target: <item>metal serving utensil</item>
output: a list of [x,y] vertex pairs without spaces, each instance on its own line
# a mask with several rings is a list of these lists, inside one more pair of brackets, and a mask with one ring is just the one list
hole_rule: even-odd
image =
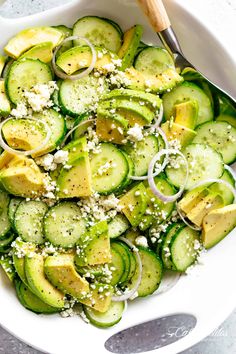
[[143,11],[148,18],[150,23],[155,31],[159,37],[163,45],[174,58],[176,67],[182,73],[184,69],[186,80],[190,80],[199,79],[206,82],[209,86],[215,97],[214,97],[216,105],[219,107],[221,100],[226,100],[233,110],[236,109],[236,100],[230,95],[218,86],[211,81],[203,74],[196,69],[193,64],[188,61],[184,55],[176,35],[172,27],[166,10],[162,1],[163,0],[138,0],[138,2]]

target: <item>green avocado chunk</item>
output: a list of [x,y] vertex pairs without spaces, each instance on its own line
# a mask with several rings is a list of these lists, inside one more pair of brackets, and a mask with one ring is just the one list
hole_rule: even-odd
[[11,108],[10,102],[7,97],[5,90],[5,83],[3,79],[1,82],[0,80],[0,114],[1,116],[6,117],[10,114]]
[[44,42],[34,46],[30,49],[21,55],[20,59],[24,58],[37,59],[45,63],[49,63],[52,59],[53,55],[52,49],[53,51],[53,43],[51,42]]
[[203,220],[203,226],[202,239],[204,247],[208,249],[209,248],[215,245],[219,242],[236,227],[236,204],[232,204],[221,208],[217,209],[210,212]]
[[194,129],[196,125],[198,114],[198,102],[193,100],[181,103],[175,105],[175,123],[176,123],[190,129]]
[[147,206],[148,199],[147,196],[146,189],[143,183],[139,183],[120,198],[120,204],[122,208],[122,211],[133,227],[134,226],[138,226],[142,220],[146,210]]
[[122,65],[120,69],[124,70],[128,67],[130,67],[133,63],[134,58],[138,49],[143,32],[143,27],[140,25],[135,25],[132,27],[124,33],[123,42],[123,43],[118,53],[118,55],[122,60]]
[[49,282],[45,276],[44,269],[44,259],[42,255],[36,254],[32,258],[26,255],[25,260],[25,270],[27,281],[31,289],[34,293],[37,296],[44,302],[53,307],[59,308],[63,308],[65,304],[64,298],[64,294],[58,290]]
[[90,228],[89,231],[82,235],[77,243],[77,253],[75,257],[75,263],[78,267],[91,265],[95,265],[107,263],[111,262],[110,239],[108,233],[108,227],[106,221],[101,221]]

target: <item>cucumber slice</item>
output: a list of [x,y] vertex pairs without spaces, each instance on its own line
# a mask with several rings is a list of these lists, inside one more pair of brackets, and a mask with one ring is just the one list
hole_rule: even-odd
[[232,164],[236,159],[236,128],[235,128],[226,122],[217,122],[213,122],[205,123],[199,126],[196,131],[197,134],[193,141],[193,143],[207,144],[217,151],[222,154],[224,163],[228,164]]
[[110,283],[110,285],[114,286],[119,283],[125,272],[125,262],[121,254],[118,250],[113,247],[111,249],[112,260],[110,266],[109,264],[109,269],[110,269],[112,273],[112,277]]
[[127,281],[129,276],[130,270],[131,261],[130,258],[130,252],[128,246],[121,242],[117,242],[115,241],[111,243],[111,248],[118,252],[121,256],[124,262],[124,270],[122,275],[120,279],[119,278],[119,283],[123,283]]
[[199,233],[187,226],[186,227],[179,229],[171,241],[170,249],[171,257],[173,263],[177,271],[184,272],[188,269],[187,268],[195,262],[197,257],[197,250],[195,246],[196,242],[199,242]]
[[108,235],[111,239],[114,238],[118,237],[124,233],[130,226],[130,225],[126,217],[121,214],[117,214],[108,224]]
[[189,82],[185,82],[175,88],[170,92],[163,95],[163,100],[164,114],[166,119],[169,120],[173,116],[175,107],[176,104],[191,100],[197,101],[199,108],[197,120],[196,125],[199,125],[208,121],[213,120],[214,116],[212,105],[210,100],[203,90],[196,85]]
[[4,80],[1,80],[0,83],[0,115],[4,117],[6,117],[10,114],[11,108],[10,101],[9,101],[5,91],[5,84]]
[[6,235],[4,239],[0,239],[0,253],[4,253],[8,252],[11,245],[11,244],[15,238],[15,235],[10,233],[7,235]]
[[[115,191],[120,188],[124,181],[125,181],[129,171],[129,166],[127,160],[123,154],[115,145],[108,143],[102,143],[100,146],[100,153],[93,155],[90,162],[91,166],[92,177],[92,181],[93,189],[99,193],[104,194],[109,194]],[[116,172],[119,171],[119,173]]]
[[[86,16],[81,18],[74,24],[73,29],[73,36],[79,36],[87,38],[91,43],[97,46],[105,47],[107,49],[117,53],[121,46],[122,36],[120,32],[121,31],[117,29],[117,25],[114,26],[113,23],[102,18],[95,16]],[[84,45],[83,41],[75,40],[74,43],[75,46]]]
[[170,246],[172,239],[175,235],[178,230],[185,227],[184,224],[180,223],[174,223],[169,226],[166,231],[166,236],[164,237],[163,244],[162,242],[160,253],[161,251],[161,258],[163,262],[164,267],[167,269],[172,270],[176,270],[176,268],[172,261],[171,256],[170,250]]
[[123,37],[123,32],[120,26],[114,21],[110,19],[106,18],[100,18],[103,19],[105,21],[106,21],[114,26],[120,34],[121,37]]
[[[225,206],[233,203],[234,199],[234,195],[233,194],[229,189],[228,187],[222,184],[217,183],[213,183],[212,185],[207,188],[216,194],[219,194],[223,198]],[[219,178],[227,182],[235,188],[235,182],[234,178],[229,171],[225,169],[223,174],[221,178]]]
[[23,306],[29,310],[36,313],[52,314],[53,313],[59,312],[59,310],[45,303],[35,295],[33,294],[29,288],[20,281],[18,280],[16,283],[16,290],[18,298]]
[[48,143],[43,149],[39,151],[35,154],[32,156],[34,157],[43,155],[52,151],[61,143],[65,135],[66,131],[66,125],[64,117],[58,112],[56,110],[52,109],[48,109],[40,113],[34,113],[33,117],[37,118],[41,120],[47,124],[50,129],[51,133],[51,135]]
[[15,229],[14,223],[15,217],[15,213],[17,208],[22,201],[24,199],[20,198],[12,198],[10,201],[9,205],[8,206],[8,217],[12,227]]
[[[186,185],[186,189],[189,189],[199,182],[205,180],[209,178],[218,178],[222,176],[224,170],[224,166],[223,161],[221,155],[209,146],[202,144],[190,144],[183,150],[183,154],[184,154],[188,162],[189,166],[189,175],[188,180]],[[180,187],[184,180],[186,175],[186,169],[181,164],[179,168],[175,168],[168,166],[166,169],[166,173],[169,181],[175,186]]]
[[64,113],[75,117],[88,111],[96,111],[96,104],[101,96],[107,92],[108,86],[104,77],[97,78],[93,75],[89,75],[79,80],[63,80],[59,90],[59,104],[61,108]]
[[13,104],[21,103],[24,99],[24,92],[29,91],[33,87],[38,84],[46,84],[53,79],[52,71],[48,65],[44,63],[39,60],[29,59],[23,59],[13,63],[10,68],[8,75],[6,79],[6,88],[8,96]]
[[[54,28],[60,31],[65,37],[66,38],[70,36],[72,36],[72,29],[67,27],[68,26],[63,25],[60,25],[56,26],[51,26]],[[68,41],[64,43],[63,43],[61,47],[59,49],[56,55],[56,59],[57,58],[64,52],[69,49],[73,46],[73,41]]]
[[134,181],[129,177],[134,176],[134,162],[129,154],[128,154],[124,151],[122,151],[122,152],[126,159],[128,163],[129,167],[129,172],[126,179],[122,185],[121,188],[122,190],[126,187],[131,183]]
[[64,247],[66,248],[75,246],[76,243],[82,234],[84,234],[86,230],[85,221],[81,216],[80,209],[76,203],[70,202],[62,202],[51,208],[47,213],[44,218],[44,230],[46,238],[54,245]]
[[104,328],[106,327],[110,327],[116,324],[121,320],[123,312],[125,308],[125,302],[111,302],[111,303],[108,309],[105,313],[102,313],[93,309],[92,308],[87,306],[83,306],[84,311],[86,316],[92,324],[98,327]]
[[236,117],[232,115],[222,114],[220,114],[216,119],[216,121],[224,121],[226,122],[235,128],[236,128]]
[[142,140],[135,143],[135,144],[124,146],[125,151],[129,154],[134,163],[134,175],[137,176],[142,176],[147,174],[149,164],[153,157],[155,156],[159,149],[159,146],[157,137],[153,135],[149,135]]
[[14,222],[15,228],[22,239],[27,242],[32,242],[37,244],[41,244],[45,241],[43,229],[43,219],[48,209],[46,203],[39,201],[35,201],[22,201],[16,210],[15,214],[15,218]]
[[[144,217],[138,227],[143,231],[150,227],[153,224],[160,224],[167,219],[170,215],[174,208],[175,203],[165,203],[156,197],[154,195],[152,191],[147,182],[144,182],[146,189],[148,200],[146,211],[148,211]],[[155,182],[157,189],[165,195],[172,195],[176,193],[175,189],[165,178],[161,176],[155,177]]]
[[8,207],[10,200],[10,199],[7,193],[6,193],[2,191],[0,193],[0,240],[4,239],[11,227],[11,224],[8,215]]
[[169,68],[175,68],[174,62],[172,58],[168,52],[164,48],[158,47],[147,47],[142,50],[137,56],[135,60],[134,66],[137,70],[147,74],[153,75],[157,75],[162,73],[164,71]]
[[[162,279],[163,267],[161,259],[156,255],[156,253],[149,249],[148,248],[138,247],[142,263],[142,275],[141,282],[137,291],[138,291],[138,296],[140,297],[144,297],[153,294],[158,288],[160,284]],[[135,274],[134,277],[136,276]]]
[[81,138],[82,135],[84,135],[88,128],[94,124],[95,123],[88,120],[90,120],[94,118],[94,114],[93,116],[90,112],[88,112],[81,115],[76,119],[74,123],[74,127],[76,127],[79,123],[84,122],[87,120],[89,121],[88,122],[76,128],[75,130],[72,134],[74,140]]

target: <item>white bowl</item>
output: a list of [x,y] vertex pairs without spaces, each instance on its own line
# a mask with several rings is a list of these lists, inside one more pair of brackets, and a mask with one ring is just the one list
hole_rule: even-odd
[[[235,255],[236,243],[236,232],[234,231],[225,239],[207,253],[204,264],[196,267],[191,275],[182,277],[175,287],[166,293],[149,297],[132,303],[128,308],[119,324],[112,328],[104,330],[87,325],[79,318],[75,317],[64,319],[57,315],[48,316],[44,315],[36,315],[24,309],[17,300],[14,290],[2,274],[0,276],[0,322],[2,326],[14,335],[32,346],[45,352],[58,354],[93,353],[108,353],[104,346],[105,341],[112,335],[130,326],[163,316],[178,313],[186,313],[193,314],[197,319],[196,327],[185,337],[172,344],[153,351],[159,354],[173,354],[181,351],[195,344],[213,331],[230,313],[234,309],[236,302],[236,290],[234,273],[236,268],[236,259]],[[173,25],[176,30],[185,53],[193,63],[212,79],[236,97],[236,71],[235,63],[228,53],[209,30],[190,14],[185,11],[177,1],[172,0],[166,3]],[[76,19],[86,14],[95,14],[111,18],[119,23],[125,29],[136,23],[141,23],[145,27],[144,41],[156,43],[157,38],[150,28],[145,18],[135,4],[135,0],[77,0],[69,4],[38,14],[24,18],[16,19],[0,19],[0,28],[1,32],[0,43],[2,47],[9,38],[19,30],[28,27],[46,24],[50,25],[63,24],[72,25]]]

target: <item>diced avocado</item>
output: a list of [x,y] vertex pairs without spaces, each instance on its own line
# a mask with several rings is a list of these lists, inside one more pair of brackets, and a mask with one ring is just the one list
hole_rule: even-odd
[[[76,46],[66,51],[59,56],[56,63],[67,75],[71,75],[75,72],[82,69],[86,68],[90,65],[92,60],[92,56],[91,49],[87,46]],[[102,71],[106,73],[108,71],[106,67],[109,64],[111,64],[113,59],[118,59],[117,55],[108,51],[104,54],[102,48],[96,47],[95,48],[97,55],[97,59],[94,68]]]
[[90,290],[89,294],[80,299],[80,302],[83,304],[93,308],[94,309],[102,313],[107,311],[110,305],[112,296],[113,294],[113,287],[107,284],[97,283],[93,283],[95,284],[90,285]]
[[62,149],[68,151],[68,159],[67,164],[69,165],[74,162],[73,161],[77,160],[81,153],[85,152],[87,143],[86,138],[87,137],[83,137],[72,141]]
[[4,117],[6,117],[10,114],[11,108],[10,102],[7,97],[5,90],[5,84],[4,80],[1,80],[0,83],[0,115]]
[[1,155],[0,156],[0,170],[1,170],[7,166],[8,166],[8,165],[13,158],[17,157],[17,155],[14,155],[14,154],[7,151],[3,151]]
[[[224,206],[228,205],[233,203],[234,199],[234,195],[232,192],[226,185],[218,183],[214,183],[209,186],[209,190],[217,194],[221,195],[224,201]],[[234,178],[231,173],[227,170],[225,168],[223,175],[219,178],[224,181],[225,181],[230,184],[234,189],[235,187],[235,182]]]
[[36,313],[44,313],[49,314],[58,312],[58,309],[53,307],[49,305],[44,302],[31,291],[24,283],[20,282],[20,280],[17,280],[15,284],[16,286],[16,290],[18,298],[22,305],[29,310],[30,310]]
[[92,195],[92,181],[90,165],[88,153],[84,152],[79,155],[75,161],[73,161],[72,166],[68,169],[64,167],[62,168],[58,177],[57,182],[58,191],[57,196],[60,198],[86,197]]
[[203,226],[202,239],[204,247],[207,249],[214,246],[224,238],[229,233],[236,227],[236,204],[232,204],[212,211],[205,216],[203,220]]
[[148,107],[151,111],[153,111],[156,113],[159,108],[160,108],[162,101],[159,97],[158,95],[138,90],[134,90],[121,88],[122,89],[116,89],[111,91],[103,96],[102,97],[102,101],[114,99],[125,99],[134,101],[139,102],[143,102],[147,108]]
[[39,171],[38,173],[29,167],[25,166],[23,167],[11,167],[4,170],[0,173],[0,181],[5,189],[10,193],[17,196],[28,197],[36,197],[42,195],[44,191],[44,185],[43,174]]
[[40,120],[38,121],[33,121],[30,119],[19,119],[15,118],[7,121],[2,127],[2,133],[6,141],[9,146],[15,149],[26,150],[30,150],[35,148],[41,145],[45,139],[47,133],[45,127]]
[[145,214],[145,210],[146,212],[148,197],[147,199],[146,189],[143,183],[140,183],[134,187],[121,197],[120,200],[119,204],[122,208],[122,211],[133,227],[134,226],[138,226],[142,219]]
[[169,68],[162,73],[157,75],[149,75],[138,71],[132,67],[125,70],[125,74],[126,78],[129,82],[125,86],[131,89],[138,90],[144,90],[148,89],[154,93],[161,93],[174,88],[177,85],[183,82],[183,78],[173,69]]
[[64,37],[61,31],[51,27],[35,27],[33,28],[26,29],[20,32],[8,42],[4,49],[5,52],[12,58],[16,59],[23,53],[32,47],[41,43],[46,42],[50,42],[53,44],[53,48],[60,44]]
[[135,25],[132,27],[124,33],[123,42],[123,43],[118,53],[118,55],[122,60],[122,65],[120,69],[124,70],[128,67],[130,67],[133,63],[134,58],[136,54],[143,32],[143,27],[140,25]]
[[125,238],[127,239],[134,244],[137,237],[140,236],[140,232],[136,229],[132,229],[128,230],[125,234]]
[[0,76],[2,76],[2,73],[6,62],[7,58],[6,56],[0,55]]
[[8,256],[3,257],[2,255],[0,259],[0,264],[4,272],[10,281],[13,282],[15,277],[16,273],[15,269],[12,263],[12,258]]
[[33,256],[36,249],[36,245],[31,243],[25,242],[18,238],[14,241],[13,248],[13,263],[16,271],[21,280],[24,284],[28,285],[28,284],[25,272],[25,255],[27,254]]
[[194,224],[200,227],[202,224],[204,217],[211,211],[215,209],[220,208],[224,206],[224,202],[221,196],[213,193],[209,193],[206,197],[201,200],[191,211],[186,214],[189,220]]
[[46,63],[50,63],[52,59],[53,55],[53,43],[51,42],[44,42],[34,46],[30,49],[24,53],[23,53],[19,59],[25,58],[38,59],[43,62]]
[[132,125],[138,124],[143,126],[151,123],[155,116],[155,113],[149,109],[150,108],[144,105],[140,105],[140,102],[131,99],[113,98],[113,99],[100,102],[99,107],[99,108],[104,109],[109,111],[113,110],[117,113],[124,117],[129,123],[129,125],[134,126]]
[[177,124],[178,123],[172,123],[169,121],[167,121],[161,125],[162,130],[163,130],[166,135],[168,140],[173,140],[177,139],[180,143],[182,147],[183,147],[190,144],[196,135],[196,132],[193,130],[185,127],[185,126]]
[[111,142],[117,144],[122,144],[125,138],[125,134],[128,126],[128,121],[119,114],[112,114],[107,110],[102,109],[100,108],[97,112],[96,129],[96,133],[101,141],[107,142]]
[[107,263],[111,261],[110,244],[110,239],[108,235],[108,227],[106,221],[101,221],[90,228],[90,230],[82,236],[79,240],[77,244],[77,253],[75,257],[75,262],[77,266],[84,266],[102,264]]
[[49,280],[56,288],[60,290],[64,293],[72,296],[77,299],[79,299],[85,294],[89,292],[89,284],[86,279],[80,276],[76,271],[74,264],[74,255],[68,254],[60,254],[56,256],[48,256],[45,261],[44,266],[44,270],[46,275]]
[[59,308],[63,308],[65,304],[64,298],[64,294],[58,290],[46,279],[44,271],[44,259],[42,255],[37,254],[33,257],[25,256],[25,270],[27,281],[35,295],[39,297],[43,301],[49,305],[53,307]]
[[220,114],[216,119],[216,121],[224,121],[228,123],[235,128],[236,128],[236,117],[230,115],[224,114]]
[[194,129],[196,125],[198,114],[198,102],[193,100],[192,100],[184,102],[175,105],[175,123],[176,123],[190,129]]
[[206,188],[201,186],[197,188],[196,188],[191,191],[187,192],[184,196],[178,203],[178,207],[186,214],[188,213],[194,208],[209,194],[209,190]]

